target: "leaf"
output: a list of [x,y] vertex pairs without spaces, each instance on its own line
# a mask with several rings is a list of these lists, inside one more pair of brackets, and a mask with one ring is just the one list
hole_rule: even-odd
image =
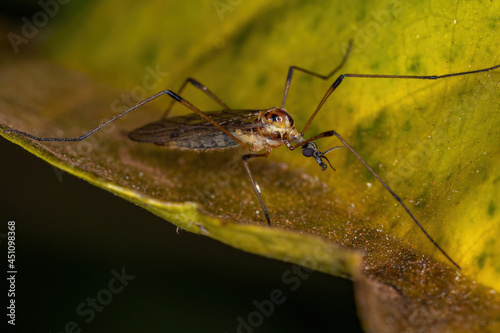
[[[126,132],[157,118],[170,101],[158,100],[81,143],[40,143],[7,132],[3,136],[59,167],[142,206],[186,230],[205,235],[250,252],[295,263],[335,275],[355,278],[360,315],[368,331],[460,331],[465,328],[495,331],[499,324],[499,248],[496,244],[500,231],[498,213],[499,114],[498,71],[434,81],[346,79],[330,98],[308,132],[309,136],[333,128],[343,135],[402,198],[433,237],[464,268],[463,275],[452,268],[389,195],[347,150],[332,152],[330,159],[337,170],[322,173],[314,161],[304,160],[300,153],[278,149],[265,161],[250,161],[273,221],[273,228],[267,227],[240,161],[243,150],[202,153],[170,151],[154,146],[127,141]],[[461,4],[456,7],[436,3],[354,2],[333,5],[329,2],[242,2],[221,16],[210,2],[194,11],[184,2],[117,5],[112,1],[101,1],[90,11],[81,11],[60,20],[60,26],[45,46],[45,56],[6,59],[0,69],[3,90],[0,94],[1,126],[24,130],[39,136],[77,136],[141,98],[165,88],[177,88],[186,77],[194,76],[234,108],[263,108],[280,104],[287,67],[294,64],[326,74],[340,62],[350,39],[354,40],[353,51],[343,72],[382,74],[443,74],[493,66],[500,62],[497,56],[498,42],[493,33],[499,22],[491,13],[498,12],[497,3]],[[326,82],[295,72],[286,106],[301,128],[333,80]],[[204,110],[218,107],[200,93],[188,88],[183,96]],[[317,142],[325,149],[339,144],[332,139]],[[363,265],[359,262],[358,250],[365,252]],[[82,25],[82,21],[103,23]],[[186,112],[177,106],[176,113]]]

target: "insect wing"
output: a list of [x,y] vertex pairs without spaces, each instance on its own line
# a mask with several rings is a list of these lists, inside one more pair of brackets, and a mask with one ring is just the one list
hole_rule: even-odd
[[[142,142],[149,142],[174,148],[185,149],[218,149],[229,148],[238,146],[238,143],[221,131],[216,127],[195,113],[186,115],[168,118],[148,124],[133,131],[128,135],[132,140]],[[218,111],[206,112],[206,114],[230,132],[240,130],[243,132],[251,132],[263,126],[258,120],[258,114],[263,110],[232,110],[230,111]]]

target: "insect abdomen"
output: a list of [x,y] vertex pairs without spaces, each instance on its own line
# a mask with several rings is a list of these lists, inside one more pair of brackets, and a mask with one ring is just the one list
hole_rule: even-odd
[[179,140],[173,140],[169,142],[165,142],[164,145],[171,147],[182,149],[196,150],[219,149],[230,148],[239,146],[239,144],[235,141],[223,133],[212,133],[210,134],[204,134],[201,138],[200,136],[196,136],[189,138],[183,138]]

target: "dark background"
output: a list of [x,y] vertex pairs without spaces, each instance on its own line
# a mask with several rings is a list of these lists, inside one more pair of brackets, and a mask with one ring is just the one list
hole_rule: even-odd
[[[276,306],[273,313],[255,332],[300,332],[323,329],[338,332],[360,331],[355,307],[351,282],[316,272],[301,280],[298,290],[290,291],[292,284],[283,282],[281,277],[293,265],[245,253],[208,238],[184,232],[177,234],[175,226],[128,202],[71,175],[63,172],[61,182],[52,166],[1,137],[0,148],[2,159],[0,166],[1,188],[1,232],[5,233],[9,219],[16,221],[16,264],[18,271],[16,285],[16,301],[17,305],[16,328],[31,332],[62,332],[67,321],[76,321],[84,332],[172,331],[177,332],[235,332],[238,325],[237,316],[245,318],[256,309],[252,302],[267,300],[272,290],[279,288],[287,299],[283,304]],[[83,321],[89,317],[76,314],[77,306],[107,287],[114,269],[120,272],[122,268],[135,277],[88,325]],[[0,248],[4,258],[7,251],[5,239],[1,238]]]

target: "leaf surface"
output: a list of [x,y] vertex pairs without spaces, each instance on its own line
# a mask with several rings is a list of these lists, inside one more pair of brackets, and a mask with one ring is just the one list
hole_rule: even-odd
[[[461,331],[465,327],[473,331],[498,329],[500,311],[497,293],[500,289],[498,192],[499,172],[500,75],[498,71],[433,81],[346,79],[329,99],[305,136],[333,129],[339,132],[374,168],[408,206],[429,233],[464,270],[458,273],[423,235],[392,197],[346,149],[332,152],[329,157],[337,171],[322,172],[314,161],[305,160],[300,153],[277,148],[267,160],[251,160],[251,166],[274,225],[268,228],[241,163],[242,149],[202,153],[175,151],[127,140],[127,132],[159,117],[170,101],[165,97],[146,106],[85,141],[77,143],[40,143],[8,132],[2,135],[52,164],[143,207],[186,230],[205,235],[249,252],[299,264],[334,275],[355,278],[360,315],[367,331]],[[498,41],[493,35],[498,23],[498,3],[467,3],[451,6],[442,3],[352,2],[341,4],[273,1],[243,2],[220,14],[210,2],[195,9],[181,2],[118,5],[113,1],[102,1],[61,19],[40,55],[31,57],[9,56],[5,48],[0,74],[3,89],[0,93],[1,127],[24,130],[39,136],[77,136],[126,107],[164,88],[176,89],[190,75],[206,85],[231,107],[256,109],[280,105],[288,66],[296,65],[326,74],[340,62],[350,39],[354,41],[352,53],[342,72],[373,74],[446,74],[498,65]],[[326,82],[295,72],[286,106],[300,130],[334,78]],[[217,105],[191,87],[182,96],[204,110],[217,109]],[[333,139],[318,140],[321,150],[340,144]],[[179,105],[173,113],[186,112]]]

